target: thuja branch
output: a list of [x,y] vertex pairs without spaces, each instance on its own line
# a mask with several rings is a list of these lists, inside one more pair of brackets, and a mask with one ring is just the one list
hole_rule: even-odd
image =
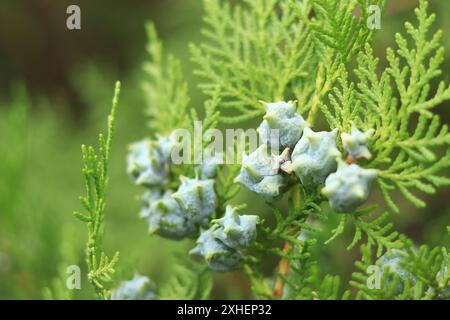
[[[375,211],[374,206],[366,208],[374,182],[378,183],[388,204],[397,212],[397,206],[389,194],[396,189],[420,208],[426,204],[409,191],[413,187],[430,194],[450,181],[439,172],[450,166],[450,153],[439,159],[432,149],[448,148],[448,130],[430,110],[449,97],[450,90],[440,84],[435,98],[429,100],[430,80],[441,74],[439,68],[443,55],[438,46],[439,34],[427,42],[425,37],[433,18],[426,13],[427,1],[422,0],[418,12],[419,28],[406,27],[413,41],[397,36],[398,50],[388,50],[387,59],[389,66],[380,77],[376,77],[378,60],[373,54],[370,43],[373,32],[367,28],[368,6],[366,0],[315,0],[307,1],[245,0],[245,6],[234,6],[223,0],[206,0],[205,5],[207,28],[203,31],[208,41],[192,48],[193,59],[199,66],[196,73],[202,77],[201,89],[212,101],[205,109],[205,123],[214,128],[223,124],[238,124],[263,115],[257,131],[261,145],[243,158],[235,173],[225,177],[217,170],[217,161],[208,158],[199,166],[182,166],[176,171],[169,155],[178,143],[169,131],[178,127],[188,127],[187,118],[165,117],[186,112],[152,113],[152,128],[159,132],[154,140],[146,139],[134,144],[130,151],[127,170],[135,184],[145,188],[142,216],[146,219],[152,234],[174,240],[196,238],[196,245],[189,253],[203,259],[210,269],[217,272],[233,271],[242,267],[251,281],[253,292],[260,297],[285,297],[324,299],[341,297],[339,277],[328,274],[322,277],[321,267],[309,247],[319,239],[298,240],[298,231],[313,229],[306,224],[308,217],[325,219],[336,214],[342,217],[329,242],[343,232],[347,221],[353,221],[356,233],[349,249],[367,237],[368,253],[374,244],[379,257],[378,265],[394,265],[403,257],[413,256],[413,252],[399,252],[398,235],[386,221],[387,213],[367,220]],[[187,92],[178,67],[168,68],[161,64],[161,48],[154,31],[150,27],[152,65],[148,70],[152,76],[151,99],[152,110],[169,105],[169,110],[183,111],[187,105]],[[367,292],[365,275],[358,275],[358,289],[370,298],[405,297],[411,292],[415,298],[428,295],[422,288],[439,296],[442,286],[449,280],[440,278],[442,258],[436,259],[434,254],[422,265],[411,260],[402,295],[395,294],[398,283],[390,282],[388,291]],[[101,185],[105,176],[93,174],[94,182],[87,184],[88,195],[83,202],[89,214],[83,217],[90,227],[90,278],[101,294],[103,282],[96,282],[104,270],[96,265],[100,255],[101,227],[104,207],[102,186],[98,196],[96,186]],[[271,206],[276,220],[275,226],[265,227],[256,215],[240,214],[239,207],[225,206],[236,194],[235,182],[254,193]],[[274,288],[266,281],[261,258],[271,253],[281,258]],[[84,149],[88,172],[98,165],[92,149]],[[287,215],[283,215],[274,203],[291,194]],[[321,114],[329,125],[319,132],[316,124]],[[428,278],[421,280],[422,270],[434,270]],[[357,57],[356,70],[349,74],[353,57]],[[375,263],[365,258],[363,272]],[[135,285],[135,297],[142,297],[141,286]],[[272,130],[278,130],[278,144],[273,142]],[[281,240],[285,241],[284,249],[272,246]],[[385,0],[378,0],[373,2],[383,8]],[[360,19],[354,13],[357,5],[361,11]],[[256,256],[249,256],[250,248],[255,250]],[[409,42],[415,42],[415,48],[409,49]],[[327,201],[327,211],[322,210]],[[410,291],[413,281],[416,287]],[[350,297],[348,291],[342,297]],[[88,183],[91,176],[86,173]]]
[[106,140],[103,134],[99,134],[98,141],[99,145],[98,150],[91,146],[82,145],[82,171],[85,181],[86,195],[80,197],[80,201],[87,213],[74,212],[74,216],[87,224],[88,238],[86,249],[86,259],[89,272],[88,277],[89,281],[92,285],[99,299],[109,298],[109,291],[106,286],[112,279],[119,256],[117,251],[111,260],[103,251],[103,241],[104,225],[106,188],[109,180],[108,173],[108,166],[115,124],[116,115],[119,101],[120,89],[120,82],[116,82],[115,89],[111,112],[108,118],[108,130]]

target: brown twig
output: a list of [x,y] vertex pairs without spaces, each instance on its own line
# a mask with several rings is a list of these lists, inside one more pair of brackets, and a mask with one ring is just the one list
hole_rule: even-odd
[[[284,281],[282,277],[278,276],[276,280],[273,292],[274,297],[281,297],[282,295],[283,290],[284,286]],[[286,276],[289,274],[290,268],[289,260],[285,258],[282,258],[279,263],[278,268],[278,272],[283,275]],[[284,245],[283,252],[286,253],[292,248],[292,244],[288,241],[286,241]]]

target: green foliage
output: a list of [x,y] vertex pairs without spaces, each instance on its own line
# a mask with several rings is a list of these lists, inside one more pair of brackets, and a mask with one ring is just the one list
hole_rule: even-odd
[[[222,107],[236,111],[233,117],[224,115],[223,120],[230,122],[247,120],[264,113],[260,100],[270,101],[283,98],[289,85],[293,82],[306,76],[312,57],[312,42],[304,24],[299,19],[288,1],[283,1],[279,6],[275,0],[253,1],[245,1],[245,6],[237,6],[233,8],[226,2],[214,0],[204,2],[205,12],[205,21],[209,27],[204,29],[203,34],[211,41],[198,46],[191,45],[193,60],[199,65],[199,69],[196,73],[206,79],[201,85],[202,90],[209,95],[219,91],[223,102]],[[309,9],[309,5],[298,9],[305,14]]]
[[87,213],[74,212],[74,216],[87,224],[88,234],[88,238],[86,250],[86,258],[89,272],[88,277],[97,294],[99,299],[109,298],[110,292],[107,287],[111,281],[115,271],[115,267],[119,258],[119,252],[114,253],[113,258],[109,258],[103,251],[102,247],[104,231],[104,220],[106,204],[105,198],[108,181],[108,167],[118,105],[120,92],[120,83],[117,81],[115,89],[111,112],[108,118],[108,133],[106,139],[102,133],[98,138],[99,148],[98,152],[91,146],[82,145],[83,175],[85,180],[86,196],[80,197],[80,201]]
[[[313,123],[320,99],[328,93],[338,76],[341,63],[346,63],[374,33],[366,27],[368,2],[364,0],[343,2],[331,0],[323,1],[287,1],[265,0],[257,1],[245,0],[243,4],[232,7],[229,3],[218,0],[204,0],[205,20],[208,27],[202,32],[209,41],[198,45],[191,45],[192,59],[199,67],[196,73],[204,79],[199,87],[209,96],[218,91],[223,101],[222,108],[228,111],[222,115],[222,121],[233,123],[242,122],[263,114],[264,110],[259,101],[274,101],[295,99],[299,101],[299,111],[303,113],[311,110],[308,120]],[[363,15],[358,19],[352,14],[358,5]],[[375,1],[380,5],[386,1]]]
[[444,51],[440,44],[442,31],[438,31],[430,38],[428,34],[436,15],[427,15],[427,1],[422,1],[416,12],[418,27],[406,22],[405,27],[410,39],[408,40],[400,34],[396,34],[397,50],[387,49],[388,66],[378,78],[378,58],[374,57],[370,44],[365,44],[365,50],[358,55],[358,65],[355,71],[358,81],[354,83],[348,83],[346,71],[339,79],[340,86],[334,89],[330,97],[332,109],[322,104],[322,109],[331,127],[337,127],[343,132],[349,132],[352,122],[362,129],[376,129],[371,148],[375,156],[368,166],[380,169],[377,181],[388,205],[395,212],[400,211],[389,193],[398,189],[405,198],[418,207],[424,207],[426,203],[411,192],[412,187],[427,194],[434,193],[437,188],[450,184],[450,179],[442,176],[441,172],[450,166],[450,154],[447,149],[450,144],[450,136],[447,125],[442,125],[438,115],[433,113],[433,108],[450,98],[450,87],[441,81],[435,93],[431,91],[431,81],[442,74],[440,66],[444,58]]
[[[431,249],[426,244],[417,249],[410,240],[402,237],[403,248],[402,261],[400,267],[413,276],[403,279],[393,270],[382,266],[372,260],[372,254],[370,248],[364,245],[361,247],[362,259],[354,264],[358,270],[353,275],[350,284],[358,290],[357,298],[360,299],[423,299],[427,300],[434,299],[441,299],[448,285],[450,277],[448,273],[449,260],[449,255],[445,247],[436,247]],[[377,288],[372,280],[378,275],[369,270],[371,266],[376,266],[382,270],[380,281]],[[374,286],[372,288],[368,285],[371,281]],[[442,270],[447,270],[446,274],[442,274]],[[447,269],[443,268],[445,265]]]
[[[28,154],[27,144],[29,125],[29,102],[27,93],[24,86],[20,85],[16,85],[13,89],[14,99],[11,104],[5,110],[1,109],[0,120],[0,221],[0,265],[5,264],[4,260],[6,259],[6,265],[10,264],[9,259],[14,256],[21,257],[21,260],[16,262],[18,270],[30,261],[22,247],[17,245],[11,245],[14,243],[26,242],[26,232],[28,225],[27,221],[21,217],[21,212],[24,208],[23,201],[24,188],[26,184],[26,163]],[[6,292],[8,292],[8,281],[0,280],[0,287],[3,287]],[[3,276],[2,278],[6,280],[8,277]]]
[[330,274],[324,275],[321,271],[312,249],[318,243],[314,240],[301,241],[297,240],[294,244],[292,253],[288,253],[288,257],[292,261],[290,265],[291,269],[288,275],[277,275],[282,277],[286,283],[282,298],[287,299],[314,300],[330,300],[343,299],[349,297],[349,292],[342,292],[342,281],[339,276],[334,276]]
[[157,35],[156,30],[153,24],[149,23],[146,26],[148,40],[147,51],[149,55],[150,61],[144,64],[144,69],[148,75],[149,81],[144,82],[143,86],[148,102],[148,107],[146,110],[150,118],[149,127],[155,131],[163,135],[168,133],[175,128],[189,128],[189,122],[188,105],[190,100],[188,94],[188,87],[183,78],[180,67],[180,63],[171,55],[166,55],[162,47],[162,44]]
[[2,220],[2,224],[9,224],[14,222],[14,212],[19,200],[20,191],[23,186],[26,161],[27,143],[28,112],[29,104],[28,97],[24,86],[17,84],[14,90],[15,99],[9,108],[7,113],[0,117],[0,134],[3,141],[0,145],[0,176],[2,177],[0,185],[0,206],[1,210],[5,215]]
[[205,266],[197,264],[184,258],[178,258],[174,267],[170,269],[171,277],[164,283],[158,293],[161,299],[175,299],[186,300],[199,299],[203,300],[208,298],[212,289],[213,283],[212,272]]
[[342,281],[340,277],[336,275],[328,274],[324,275],[321,271],[320,267],[309,247],[318,244],[311,241],[305,241],[300,243],[299,244],[299,257],[292,264],[292,275],[286,278],[285,280],[289,290],[293,292],[292,298],[288,296],[287,298],[302,299],[330,300],[343,299],[347,299],[351,296],[349,291],[343,291]]
[[398,238],[399,233],[393,230],[393,223],[388,221],[389,215],[388,211],[374,217],[374,211],[375,207],[370,207],[348,215],[341,216],[339,223],[336,228],[332,230],[332,236],[324,243],[326,244],[330,243],[343,233],[346,225],[349,220],[353,223],[355,229],[353,239],[347,248],[349,250],[355,247],[362,239],[363,235],[366,235],[367,239],[366,245],[370,248],[374,245],[377,249],[377,256],[381,255],[384,249],[391,249],[398,248],[400,245]]
[[68,227],[70,226],[65,226],[63,232],[65,237],[62,242],[60,248],[61,262],[58,267],[58,272],[56,277],[52,279],[49,286],[44,288],[42,294],[45,300],[74,300],[75,296],[75,288],[69,289],[67,286],[68,271],[68,267],[78,260],[77,254],[75,249],[72,240],[76,235],[73,228]]

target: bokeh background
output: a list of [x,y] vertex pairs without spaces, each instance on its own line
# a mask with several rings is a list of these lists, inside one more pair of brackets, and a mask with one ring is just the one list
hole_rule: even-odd
[[[184,255],[192,245],[192,241],[172,242],[147,235],[145,222],[138,220],[139,203],[137,197],[141,191],[130,182],[125,173],[126,145],[151,134],[146,125],[145,110],[148,106],[141,85],[146,79],[141,67],[147,57],[145,51],[146,39],[144,25],[147,20],[154,21],[166,48],[180,59],[191,90],[192,106],[200,106],[203,98],[196,88],[197,79],[192,76],[192,65],[189,60],[188,42],[200,41],[202,6],[200,0],[139,0],[117,1],[1,0],[0,5],[0,299],[40,299],[46,297],[44,288],[52,285],[65,264],[78,264],[85,273],[84,254],[86,227],[72,216],[73,211],[79,209],[78,196],[84,192],[81,170],[80,144],[84,143],[95,144],[98,130],[104,130],[115,81],[122,80],[122,93],[115,141],[113,147],[106,224],[105,252],[111,253],[117,250],[121,252],[119,274],[136,270],[158,282],[166,279],[177,262],[176,253]],[[392,216],[398,228],[419,243],[425,242],[431,245],[446,245],[445,226],[450,224],[449,189],[441,189],[438,194],[428,197],[428,207],[419,210],[406,203],[402,203],[402,214]],[[388,11],[376,38],[376,52],[383,58],[386,46],[392,46],[395,32],[402,31],[404,22],[413,18],[413,10],[418,0],[391,0]],[[358,256],[358,251],[345,251],[351,235],[347,234],[328,246],[320,246],[318,254],[327,271],[349,278],[354,261]],[[251,298],[248,284],[240,272],[216,276],[212,298]],[[447,50],[443,78],[450,82],[450,0],[431,0],[431,10],[438,14],[436,26],[444,30],[444,44]],[[75,3],[81,7],[82,30],[69,31],[66,27],[66,7]],[[84,276],[82,289],[74,293],[76,298],[94,298]],[[450,123],[449,103],[438,108],[444,122]],[[330,230],[334,225],[335,219],[332,215],[323,228]],[[264,213],[267,208],[259,204],[253,211]],[[277,263],[268,261],[267,270],[271,270]],[[252,196],[243,192],[242,198]]]

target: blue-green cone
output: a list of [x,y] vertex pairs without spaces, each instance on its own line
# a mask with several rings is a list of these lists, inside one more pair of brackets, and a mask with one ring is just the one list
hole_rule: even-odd
[[309,128],[305,128],[302,137],[295,147],[291,156],[292,162],[292,169],[303,185],[309,188],[314,187],[323,183],[328,175],[336,170],[337,164],[336,159],[341,155],[336,146],[336,141],[337,129],[330,132],[323,131],[321,132],[314,132]]
[[[274,143],[281,151],[288,147],[293,148],[302,135],[303,129],[307,127],[307,123],[300,114],[296,112],[295,104],[292,102],[286,102],[283,101],[279,102],[265,104],[266,114],[263,121],[257,129],[262,143],[267,144],[274,147]],[[271,130],[278,130],[278,136],[271,134]],[[279,141],[274,141],[277,137]]]
[[240,252],[232,248],[228,247],[220,240],[214,236],[214,232],[217,227],[216,225],[211,228],[202,232],[196,243],[196,247],[191,250],[189,254],[203,258],[204,258],[210,268],[217,272],[227,272],[235,270],[239,268],[243,258]]
[[180,240],[194,235],[198,229],[194,223],[186,217],[179,205],[172,197],[172,191],[169,190],[159,199],[150,196],[147,200],[146,207],[142,210],[140,215],[146,218],[149,224],[149,234],[156,234],[163,237],[174,240]]
[[258,217],[254,215],[239,215],[233,207],[227,205],[225,215],[221,218],[213,221],[213,224],[219,227],[214,231],[214,235],[229,247],[241,249],[247,247],[248,245],[256,240],[256,226],[258,219]]
[[134,143],[129,147],[129,154],[127,160],[127,172],[137,185],[152,186],[159,186],[166,182],[168,172],[168,164],[160,159],[161,157],[157,150],[152,147],[153,142],[149,140],[142,140],[142,141]]
[[184,214],[190,222],[201,227],[207,225],[214,214],[217,203],[217,197],[214,188],[214,180],[210,179],[202,180],[196,178],[192,179],[182,176],[180,177],[181,183],[176,193],[172,194],[172,198],[175,199],[180,206]]
[[364,132],[360,131],[353,123],[352,125],[351,134],[345,133],[341,133],[341,138],[344,148],[352,159],[356,159],[365,158],[369,160],[372,156],[368,148],[368,143],[375,131],[374,128]]
[[136,275],[132,280],[126,281],[121,282],[118,288],[112,291],[111,298],[113,300],[156,300],[157,296],[155,292],[155,285],[149,278],[145,276]]
[[129,152],[127,160],[127,172],[137,185],[143,185],[149,187],[160,186],[166,182],[168,176],[169,168],[171,161],[171,153],[177,143],[170,135],[165,137],[160,137],[155,141],[147,139],[131,144],[129,148]]
[[235,178],[235,182],[240,183],[248,189],[256,193],[269,202],[273,201],[279,198],[287,185],[288,180],[286,176],[278,173],[279,168],[274,161],[274,158],[268,154],[267,145],[261,145],[260,147],[249,155],[243,157],[240,174]]
[[144,193],[140,198],[140,201],[143,207],[139,214],[139,217],[144,218],[148,218],[150,214],[150,205],[155,202],[163,198],[163,193],[158,189],[147,189]]
[[171,134],[167,136],[159,136],[154,144],[154,148],[156,148],[157,149],[160,156],[161,161],[168,162],[166,163],[171,163],[172,152],[176,146],[180,145],[180,143],[175,140],[173,135]]
[[190,253],[204,258],[212,270],[220,272],[225,272],[234,270],[240,267],[243,257],[241,250],[247,247],[256,240],[256,225],[259,217],[252,215],[238,215],[233,207],[227,206],[225,215],[220,219],[214,220],[211,227],[202,233],[196,242],[196,246]]
[[325,186],[322,190],[322,192],[328,199],[331,207],[337,212],[347,213],[355,211],[357,207],[363,204],[367,199],[369,195],[372,183],[377,175],[378,171],[374,169],[365,169],[356,164],[348,164],[339,159],[338,169],[326,179]]

